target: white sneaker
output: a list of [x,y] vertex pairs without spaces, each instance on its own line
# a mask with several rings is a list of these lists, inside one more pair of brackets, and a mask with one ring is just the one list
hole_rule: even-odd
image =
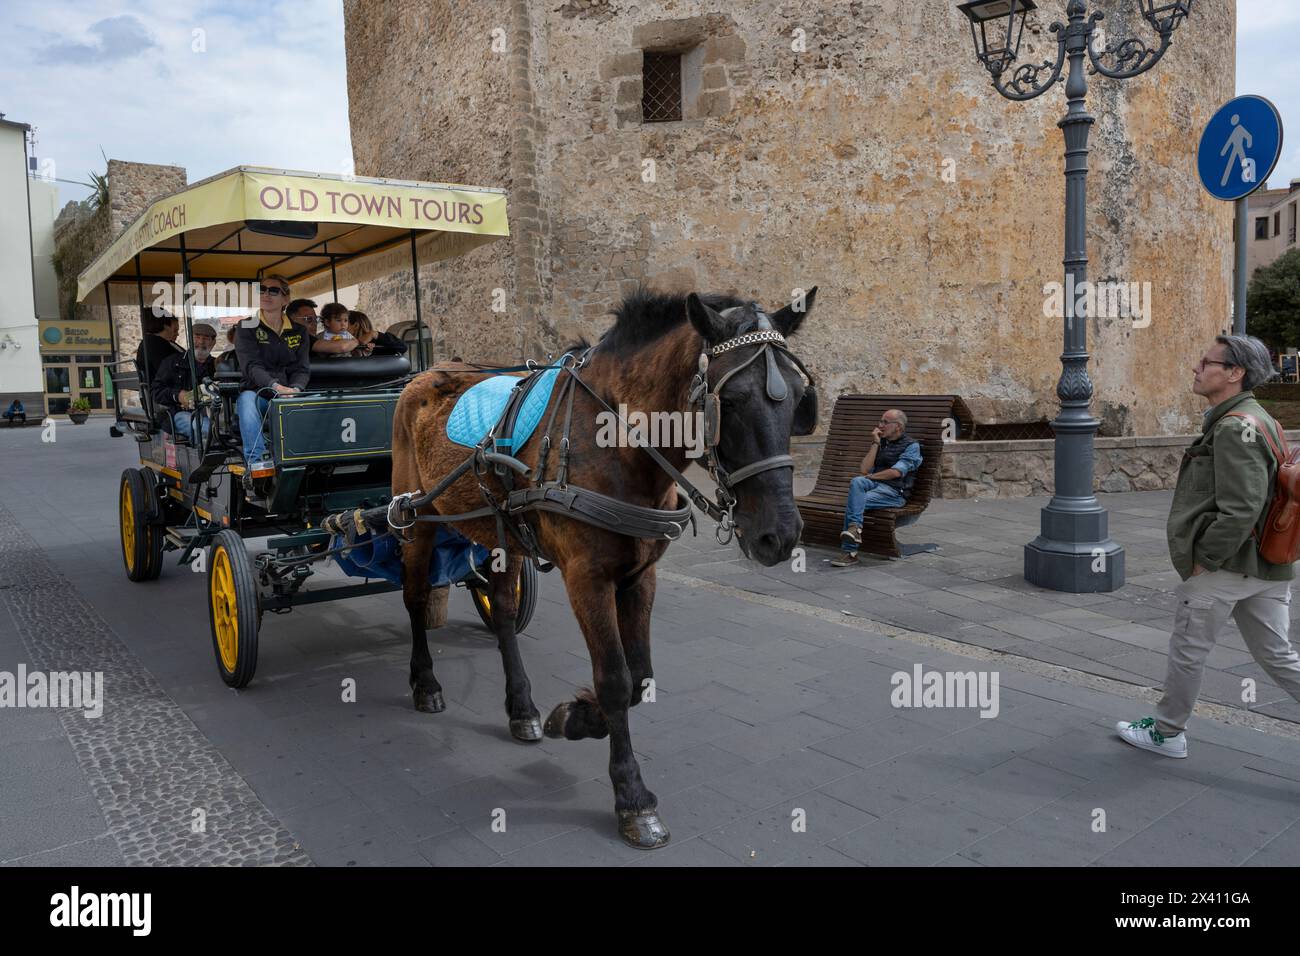
[[1138,748],[1152,751],[1167,757],[1180,758],[1187,758],[1187,741],[1185,731],[1169,737],[1160,734],[1155,728],[1155,719],[1148,716],[1134,722],[1117,722],[1116,729],[1122,740]]

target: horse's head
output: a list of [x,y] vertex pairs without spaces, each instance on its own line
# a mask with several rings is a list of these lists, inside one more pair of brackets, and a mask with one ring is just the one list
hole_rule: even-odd
[[793,463],[788,455],[791,434],[808,435],[817,427],[817,396],[810,377],[806,382],[802,367],[781,341],[796,332],[814,305],[816,288],[770,316],[755,302],[718,309],[694,293],[686,299],[690,322],[707,343],[707,391],[703,392],[705,431],[720,487],[735,498],[734,525],[743,553],[769,567],[788,558],[799,539],[803,524],[793,499]]

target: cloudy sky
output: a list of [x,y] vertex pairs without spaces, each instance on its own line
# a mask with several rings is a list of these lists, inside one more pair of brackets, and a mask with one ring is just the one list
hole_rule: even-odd
[[[37,155],[59,179],[87,181],[89,170],[103,171],[101,152],[111,157],[186,166],[191,183],[238,164],[349,173],[351,160],[340,0],[222,0],[217,4],[183,0],[4,0],[0,10],[0,113],[37,127]],[[1290,131],[1283,159],[1271,180],[1276,187],[1300,176],[1300,0],[1240,0],[1236,89],[1272,98]],[[61,200],[85,198],[87,188],[60,182]],[[1039,0],[1040,9],[1064,6],[1064,0]],[[1102,9],[1127,0],[1100,0]]]
[[[351,161],[341,3],[337,0],[225,0],[210,3],[187,0],[0,0],[0,113],[36,127],[38,160],[54,162],[57,179],[88,181],[88,171],[106,168],[100,151],[112,158],[183,165],[193,182],[240,164],[344,173]],[[85,198],[88,189],[60,182],[60,200]]]

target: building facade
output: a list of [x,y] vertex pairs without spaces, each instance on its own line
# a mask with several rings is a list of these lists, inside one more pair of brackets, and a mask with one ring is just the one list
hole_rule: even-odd
[[1252,194],[1248,200],[1248,219],[1250,231],[1247,238],[1247,258],[1248,274],[1252,276],[1257,268],[1270,264],[1283,254],[1297,247],[1297,213],[1300,206],[1300,179],[1293,179],[1287,188],[1264,189]]
[[[438,355],[504,361],[556,351],[580,336],[595,341],[620,297],[639,283],[672,290],[733,291],[775,306],[803,287],[819,286],[817,306],[796,346],[823,384],[824,403],[845,392],[959,393],[983,423],[1033,422],[1054,416],[1062,331],[1044,286],[1060,282],[1063,232],[1062,89],[1021,105],[998,97],[974,56],[968,26],[953,3],[914,4],[908,0],[759,0],[741,5],[691,0],[398,0],[382,3],[345,0],[351,135],[357,174],[506,187],[510,193],[512,239],[421,271],[422,297]],[[1156,70],[1127,84],[1091,76],[1090,275],[1145,291],[1145,315],[1096,316],[1088,322],[1096,404],[1105,434],[1170,434],[1194,430],[1200,407],[1188,390],[1189,366],[1230,319],[1231,209],[1200,190],[1190,152],[1205,121],[1233,92],[1235,2],[1199,5]],[[362,287],[360,307],[384,325],[412,318],[410,278],[396,277]],[[1027,31],[1023,62],[1041,61],[1056,51],[1047,27],[1065,2],[1040,4]],[[1111,37],[1147,28],[1126,4],[1105,20]]]
[[5,119],[0,115],[0,232],[0,287],[6,291],[0,298],[0,411],[6,410],[15,399],[21,401],[29,418],[39,418],[44,413],[42,373],[39,351],[39,322],[35,230],[46,192],[39,183],[33,192],[28,159],[28,125]]
[[[66,411],[72,399],[85,398],[93,410],[112,409],[114,400],[108,366],[121,359],[132,358],[141,337],[140,304],[136,290],[128,286],[114,286],[110,305],[102,300],[76,303],[76,276],[156,199],[186,187],[186,171],[181,167],[109,160],[107,170],[108,202],[95,206],[87,202],[67,204],[54,222],[52,232],[53,256],[58,282],[58,314],[55,321],[41,324],[41,349],[47,387],[47,407],[50,412]],[[151,289],[144,289],[146,302],[152,302]]]

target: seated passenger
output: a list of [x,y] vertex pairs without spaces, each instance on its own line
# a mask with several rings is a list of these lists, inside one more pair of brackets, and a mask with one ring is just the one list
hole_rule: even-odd
[[315,301],[305,298],[299,298],[290,303],[287,310],[287,314],[291,321],[304,327],[313,339],[319,335],[319,322],[316,312],[317,307]]
[[[151,393],[156,407],[170,411],[176,435],[191,441],[195,440],[193,433],[195,379],[192,375],[189,353],[181,352],[167,358],[154,376],[151,386]],[[216,340],[216,330],[206,322],[192,325],[194,364],[199,381],[214,376],[216,364],[211,352]],[[209,426],[206,418],[201,418],[201,437],[205,437]],[[164,420],[164,428],[168,423]]]
[[847,567],[857,564],[864,512],[868,510],[901,507],[906,504],[922,461],[920,443],[905,434],[907,418],[902,410],[892,409],[884,413],[879,424],[872,432],[873,442],[859,467],[862,474],[852,479],[848,495],[842,540],[842,555],[830,563],[834,567]]
[[235,346],[236,333],[239,327],[237,323],[230,327],[226,333],[227,348],[217,357],[217,369],[225,371],[237,371],[239,367],[238,355]]
[[144,335],[135,353],[136,368],[143,385],[147,386],[166,359],[176,354],[183,354],[183,349],[175,343],[179,332],[179,319],[165,310],[145,308],[141,318]]
[[348,331],[348,309],[340,303],[335,302],[328,304],[321,309],[320,318],[325,328],[324,332],[313,340],[311,347],[312,354],[326,356],[351,354],[357,346],[357,341]]
[[247,319],[238,326],[236,345],[242,376],[242,389],[236,405],[245,458],[251,479],[255,472],[273,469],[273,464],[266,452],[263,425],[270,401],[261,392],[272,392],[277,396],[294,394],[307,385],[310,375],[310,337],[302,327],[294,325],[284,312],[289,296],[288,280],[278,274],[264,277],[260,292],[261,305],[254,322]]
[[20,420],[25,423],[26,419],[25,412],[25,407],[21,399],[15,398],[11,403],[8,409],[4,414],[4,417],[11,425]]
[[354,336],[366,350],[363,354],[399,355],[406,354],[407,345],[400,339],[388,332],[375,330],[371,321],[365,313],[352,310],[349,314],[349,328]]

